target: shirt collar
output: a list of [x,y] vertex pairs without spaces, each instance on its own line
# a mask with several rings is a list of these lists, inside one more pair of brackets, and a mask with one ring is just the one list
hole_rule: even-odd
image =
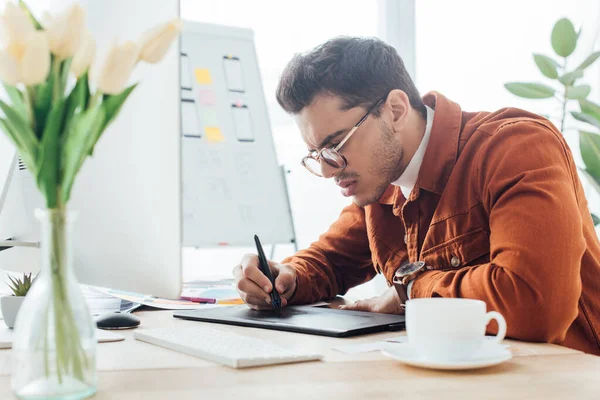
[[430,107],[426,105],[427,117],[425,131],[424,135],[417,149],[406,168],[398,179],[392,183],[392,185],[399,186],[405,198],[408,198],[416,183],[426,150],[428,145],[434,118],[434,110]]
[[[420,172],[417,179],[416,186],[440,195],[444,189],[458,156],[458,147],[462,124],[462,111],[459,105],[437,92],[430,92],[424,96],[423,100],[425,104],[435,110],[435,116],[431,129],[430,139],[424,154]],[[400,188],[390,184],[385,192],[380,198],[379,203],[393,205],[400,208],[405,199]]]

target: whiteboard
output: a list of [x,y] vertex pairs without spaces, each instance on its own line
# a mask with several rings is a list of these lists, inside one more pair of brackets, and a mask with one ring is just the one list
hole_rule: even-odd
[[183,247],[211,247],[221,245],[254,246],[253,234],[258,234],[264,244],[292,243],[295,238],[284,175],[278,164],[251,30],[186,21],[181,36],[181,99],[182,171]]

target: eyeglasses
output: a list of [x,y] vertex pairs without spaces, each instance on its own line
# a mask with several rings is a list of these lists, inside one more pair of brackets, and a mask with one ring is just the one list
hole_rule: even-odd
[[382,98],[372,107],[368,111],[349,132],[339,144],[332,148],[325,148],[318,150],[313,150],[309,152],[309,154],[302,159],[301,163],[305,168],[316,176],[323,177],[322,165],[321,161],[323,161],[330,166],[337,169],[344,169],[347,165],[347,161],[345,157],[338,152],[342,147],[350,138],[354,133],[368,117],[386,98]]

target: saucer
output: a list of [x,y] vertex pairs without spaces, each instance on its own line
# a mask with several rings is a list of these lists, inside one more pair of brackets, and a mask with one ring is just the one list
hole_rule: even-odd
[[496,343],[488,342],[470,358],[466,360],[456,360],[452,361],[434,360],[427,359],[417,354],[416,350],[408,343],[401,343],[386,347],[382,352],[385,355],[409,365],[418,367],[442,370],[462,370],[482,368],[497,365],[511,359],[513,354],[507,348],[508,346]]

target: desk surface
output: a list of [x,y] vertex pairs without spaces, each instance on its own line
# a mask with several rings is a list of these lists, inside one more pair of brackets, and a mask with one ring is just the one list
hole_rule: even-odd
[[[470,399],[496,398],[559,399],[570,398],[585,399],[598,398],[600,391],[600,358],[555,345],[506,341],[514,355],[513,359],[501,365],[481,370],[454,372],[433,371],[406,366],[377,352],[354,354],[346,354],[331,349],[337,345],[370,342],[400,336],[405,332],[392,332],[342,339],[223,325],[212,325],[219,329],[230,330],[243,335],[256,336],[286,345],[301,344],[325,354],[324,361],[236,370],[135,340],[132,331],[123,331],[126,341],[98,344],[99,392],[94,399],[128,400],[137,399],[241,399],[322,399],[409,398],[430,399],[451,398]],[[147,311],[138,313],[144,328],[167,327],[189,327],[202,322],[174,319],[171,311]],[[10,350],[0,350],[0,399],[10,399]]]

